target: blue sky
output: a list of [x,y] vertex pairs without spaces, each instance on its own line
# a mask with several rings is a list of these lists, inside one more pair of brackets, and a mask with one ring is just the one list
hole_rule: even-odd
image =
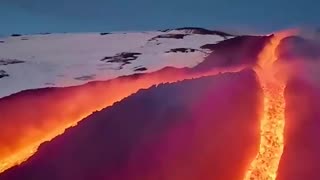
[[0,0],[0,34],[24,33],[59,32],[85,32],[132,31],[151,30],[187,26],[195,26],[212,28],[217,29],[231,28],[240,29],[249,29],[257,31],[270,31],[284,28],[309,25],[313,26],[317,26],[320,21],[318,8],[320,4],[317,0],[271,0],[267,1],[263,0],[159,0]]

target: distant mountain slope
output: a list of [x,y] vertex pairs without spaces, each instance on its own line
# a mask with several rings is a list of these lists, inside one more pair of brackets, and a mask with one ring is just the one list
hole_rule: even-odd
[[[132,33],[97,33],[75,34],[49,34],[27,35],[14,34],[10,37],[4,37],[0,38],[0,70],[5,71],[8,76],[2,76],[0,80],[0,98],[23,90],[47,87],[56,87],[78,85],[91,81],[112,79],[120,76],[133,74],[139,68],[146,72],[152,72],[168,66],[180,68],[183,67],[192,67],[203,61],[204,57],[212,51],[206,50],[183,52],[169,52],[173,49],[179,48],[196,49],[200,49],[200,46],[210,43],[216,43],[227,38],[219,34],[204,34],[182,30],[176,30],[169,32],[164,32],[156,31]],[[125,56],[129,54],[135,54],[135,59]],[[2,63],[17,61],[21,63]]]
[[211,67],[219,67],[223,68],[227,67],[248,66],[255,66],[257,62],[257,57],[259,53],[260,53],[262,49],[269,41],[272,36],[237,36],[237,37],[220,42],[221,43],[203,45],[201,49],[208,49],[214,51],[208,55],[203,62],[198,64],[196,67],[198,69],[205,70]]
[[174,30],[178,31],[182,31],[188,33],[194,34],[211,35],[218,35],[224,37],[226,39],[234,36],[234,35],[224,32],[220,31],[205,29],[206,28],[192,27],[181,27],[183,28],[170,29],[162,30],[162,32],[167,32],[176,31]]
[[146,90],[142,90],[111,107],[95,113],[83,121],[77,126],[68,130],[62,135],[42,145],[36,155],[26,162],[0,175],[0,180],[18,180],[23,179],[44,180],[68,179],[81,180],[93,179],[126,180],[168,180],[177,179],[190,180],[199,179],[206,180],[217,179],[238,180],[243,174],[245,167],[256,150],[258,141],[258,107],[260,107],[260,88],[253,71],[248,70],[238,73],[230,73],[170,84],[166,84]]

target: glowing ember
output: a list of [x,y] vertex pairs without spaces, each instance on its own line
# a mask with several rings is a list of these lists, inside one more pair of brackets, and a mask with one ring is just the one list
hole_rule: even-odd
[[271,40],[271,41],[263,50],[259,56],[259,62],[258,60],[259,67],[256,71],[259,77],[263,92],[264,98],[263,116],[260,123],[260,144],[259,151],[255,158],[248,169],[245,176],[244,180],[274,180],[276,179],[279,162],[281,158],[283,151],[284,142],[283,137],[285,122],[284,111],[285,113],[285,102],[284,95],[285,83],[283,82],[277,81],[274,77],[272,65],[277,59],[276,53],[275,51],[279,44],[282,39],[287,36],[288,33],[281,33],[275,35]]

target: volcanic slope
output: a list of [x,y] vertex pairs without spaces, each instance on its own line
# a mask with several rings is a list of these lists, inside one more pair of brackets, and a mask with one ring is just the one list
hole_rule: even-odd
[[290,70],[289,74],[288,83],[285,92],[286,104],[286,118],[287,124],[285,130],[285,146],[279,169],[279,174],[277,180],[302,180],[306,179],[311,180],[316,180],[320,179],[320,164],[320,153],[319,130],[320,108],[320,83],[319,79],[320,59],[320,44],[316,41],[299,37],[289,37],[281,45],[279,51],[281,54],[281,60],[285,60],[285,63],[290,63],[290,67],[285,68]]
[[[69,129],[62,135],[42,145],[37,153],[27,161],[7,171],[0,175],[0,180],[10,180],[31,179],[35,180],[72,179],[83,180],[87,179],[134,180],[180,180],[191,180],[198,179],[209,180],[213,179],[224,180],[240,180],[244,175],[245,169],[251,156],[256,152],[259,139],[259,114],[262,101],[261,90],[254,71],[250,70],[245,70],[238,73],[228,73],[168,84],[159,85],[146,90],[141,90],[137,93],[99,112],[93,114],[82,121],[75,127]],[[231,167],[233,173],[228,172]]]
[[[1,71],[6,72],[0,79],[0,98],[23,90],[50,87],[65,87],[84,84],[93,81],[109,80],[124,75],[130,75],[136,73],[136,69],[148,72],[153,72],[168,66],[180,68],[187,67],[192,67],[203,61],[205,56],[212,51],[200,49],[202,45],[210,43],[214,44],[227,39],[235,37],[235,36],[216,33],[187,31],[187,29],[180,30],[178,30],[138,32],[130,32],[124,33],[120,32],[108,33],[77,33],[25,35],[16,35],[9,37],[0,37],[0,70],[0,78],[1,76]],[[182,53],[169,51],[178,48],[189,48],[197,50],[195,51]]]
[[[39,145],[45,141],[49,141],[56,136],[63,133],[66,128],[76,125],[82,119],[89,115],[93,112],[109,106],[136,92],[140,89],[144,89],[156,84],[168,82],[175,82],[181,80],[216,74],[220,72],[235,72],[253,64],[254,62],[247,63],[245,56],[254,60],[260,51],[259,47],[252,51],[257,44],[261,48],[270,37],[266,36],[264,37],[249,38],[237,37],[223,41],[221,46],[218,46],[214,52],[217,56],[209,56],[202,62],[205,63],[213,61],[223,62],[216,64],[210,64],[205,68],[200,64],[193,68],[185,68],[181,69],[173,68],[165,68],[156,72],[139,74],[121,77],[109,81],[93,82],[84,85],[65,88],[51,88],[31,90],[25,91],[0,99],[0,113],[2,129],[0,133],[0,171],[2,172],[9,168],[26,160],[36,152]],[[236,54],[241,54],[238,56],[229,56],[225,58],[229,53],[228,49],[233,50],[232,52]],[[249,43],[253,40],[259,43]]]

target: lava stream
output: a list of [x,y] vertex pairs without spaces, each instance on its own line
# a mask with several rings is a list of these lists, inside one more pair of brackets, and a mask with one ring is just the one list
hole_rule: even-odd
[[285,108],[284,91],[285,86],[282,85],[282,84],[268,83],[262,87],[264,96],[264,101],[263,118],[261,119],[260,136],[261,136],[260,143],[259,152],[254,160],[251,165],[246,174],[245,180],[275,180],[279,163],[283,150],[283,132],[285,123],[284,112]]
[[[74,126],[81,120],[95,111],[98,111],[106,107],[110,106],[126,97],[127,97],[141,89],[144,89],[162,83],[168,83],[210,75],[222,72],[218,70],[204,73],[192,72],[185,69],[174,69],[167,68],[153,73],[123,77],[104,82],[97,82],[75,87],[47,89],[33,90],[19,93],[6,98],[0,99],[0,115],[1,119],[0,144],[0,173],[8,169],[25,161],[35,153],[41,144],[52,139],[57,136],[64,133],[67,128]],[[241,70],[241,67],[221,71],[235,72]]]
[[264,99],[263,108],[263,112],[260,124],[260,142],[259,151],[255,158],[251,163],[245,175],[244,180],[275,180],[277,175],[278,166],[283,152],[284,142],[283,133],[284,135],[285,117],[285,102],[284,95],[285,83],[275,79],[274,74],[273,63],[277,60],[276,49],[282,39],[288,36],[288,32],[277,34],[271,39],[269,44],[263,49],[258,58],[258,62],[259,68],[255,69],[258,75],[263,92]]

